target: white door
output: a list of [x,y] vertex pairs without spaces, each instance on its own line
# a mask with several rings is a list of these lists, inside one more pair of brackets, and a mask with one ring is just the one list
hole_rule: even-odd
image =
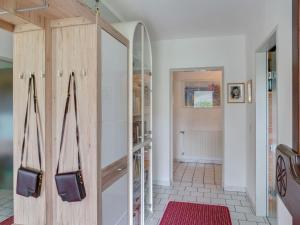
[[[127,58],[128,56],[127,47],[125,46],[109,34],[102,30],[101,33],[101,61],[102,65],[101,80],[101,95],[102,117],[101,148],[101,163],[102,169],[109,168],[109,166],[128,156],[128,71],[128,63]],[[125,174],[111,184],[102,194],[102,219],[103,225],[128,225],[128,175]],[[117,166],[117,170],[121,173],[124,166],[121,164],[119,169]],[[111,169],[116,171],[116,166]],[[117,172],[112,171],[112,174],[116,174]]]

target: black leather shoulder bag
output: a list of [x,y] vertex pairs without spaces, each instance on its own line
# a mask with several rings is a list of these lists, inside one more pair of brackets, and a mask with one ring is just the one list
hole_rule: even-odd
[[[58,193],[62,200],[68,202],[75,202],[83,200],[86,196],[84,184],[82,176],[81,166],[80,149],[80,144],[78,122],[77,103],[76,88],[75,75],[73,71],[70,75],[68,85],[68,91],[63,120],[61,136],[58,163],[55,178]],[[69,111],[70,100],[71,90],[71,82],[73,79],[73,90],[74,102],[76,125],[76,139],[78,151],[78,170],[73,172],[59,173],[59,168],[62,149],[63,145],[66,121],[66,118]]]
[[[38,104],[36,92],[36,88],[35,77],[33,73],[29,78],[28,91],[28,96],[26,110],[24,126],[24,134],[22,146],[21,161],[21,165],[18,170],[17,177],[16,194],[26,197],[34,197],[36,198],[40,196],[42,183],[42,175],[43,175],[41,163],[41,156],[40,135],[39,128],[38,124],[39,116]],[[39,169],[35,169],[27,167],[28,166],[23,166],[24,155],[25,149],[26,132],[27,134],[27,139],[29,136],[29,118],[31,102],[31,96],[33,96],[35,117],[36,119],[37,146],[38,150]],[[27,159],[28,155],[28,142],[26,147],[27,153]],[[33,95],[32,94],[32,88],[33,90]]]

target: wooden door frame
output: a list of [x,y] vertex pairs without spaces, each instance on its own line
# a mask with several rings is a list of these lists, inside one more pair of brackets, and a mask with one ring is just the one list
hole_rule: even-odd
[[292,92],[293,100],[292,98],[293,108],[293,119],[292,117],[293,125],[293,149],[298,152],[300,153],[300,142],[299,144],[300,136],[300,89],[299,85],[300,81],[299,70],[299,20],[299,0],[293,0],[293,5],[292,7],[293,11],[292,15],[293,21],[293,27],[292,42],[293,65]]

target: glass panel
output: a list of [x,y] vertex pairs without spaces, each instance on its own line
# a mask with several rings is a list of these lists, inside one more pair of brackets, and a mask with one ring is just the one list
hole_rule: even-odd
[[145,140],[149,139],[151,138],[152,128],[151,123],[152,123],[151,119],[152,103],[152,80],[151,61],[150,48],[150,44],[146,31],[144,31],[144,136]]
[[13,76],[12,65],[5,62],[0,62],[0,98],[1,102],[0,113],[0,129],[1,127],[0,140],[1,147],[0,156],[0,189],[13,189]]
[[141,143],[142,139],[142,76],[141,72],[142,64],[141,66],[142,60],[142,26],[140,25],[139,24],[135,32],[134,39],[133,44],[134,42],[133,51],[133,145],[135,145]]
[[142,169],[141,166],[141,149],[140,149],[133,153],[133,224],[136,225],[140,225],[141,219],[141,174]]
[[145,208],[144,206],[145,213],[144,211],[145,219],[145,221],[151,212],[151,203],[152,205],[151,196],[151,184],[152,186],[151,177],[151,160],[152,148],[151,144],[147,144],[145,147],[144,154],[144,200],[145,202],[144,204]]
[[0,60],[0,100],[1,104],[0,109],[0,170],[0,224],[4,220],[8,218],[13,215],[13,74],[12,63]]

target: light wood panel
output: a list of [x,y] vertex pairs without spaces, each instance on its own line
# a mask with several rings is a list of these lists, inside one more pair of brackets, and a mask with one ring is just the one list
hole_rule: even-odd
[[55,136],[55,114],[52,107],[53,94],[53,90],[52,86],[54,78],[52,71],[52,31],[50,25],[50,21],[47,20],[45,30],[45,104],[45,124],[47,128],[45,132],[46,140],[45,138],[46,151],[45,155],[46,159],[45,166],[45,175],[48,179],[45,182],[46,188],[45,192],[46,198],[46,225],[53,225],[53,200],[52,202],[54,190],[52,185],[54,176],[53,169],[53,145],[52,141]]
[[5,11],[9,13],[8,15],[3,15],[4,18],[7,18],[11,21],[7,21],[16,25],[22,23],[23,20],[25,24],[26,23],[30,23],[36,25],[41,28],[43,28],[45,24],[45,17],[40,15],[38,15],[32,12],[22,13],[16,13],[17,6],[17,2],[21,2],[17,0],[0,0],[0,9]]
[[[100,77],[98,73],[97,62],[97,29],[96,25],[82,25],[78,26],[73,26],[57,28],[52,28],[53,52],[53,76],[55,76],[53,84],[54,96],[55,130],[55,136],[53,140],[53,174],[56,167],[58,158],[60,136],[65,103],[67,95],[67,90],[69,75],[74,70],[77,87],[78,112],[79,120],[80,144],[82,160],[82,170],[87,196],[82,202],[74,203],[70,203],[62,202],[57,193],[54,182],[53,183],[54,219],[52,224],[59,225],[94,225],[99,224],[99,217],[101,213],[99,205],[98,196],[99,189],[98,184],[98,177],[100,172],[98,166],[100,154],[99,143],[99,128],[101,116],[98,115],[99,111],[99,107],[97,101],[99,98],[99,81]],[[62,156],[60,172],[64,172],[77,170],[77,153],[75,128],[74,105],[72,100],[66,129],[65,142]],[[62,72],[62,76],[57,75]]]
[[126,174],[128,173],[128,157],[126,156],[119,160],[102,169],[101,174],[102,172],[102,192],[106,190],[109,187],[116,181]]
[[[39,100],[39,106],[41,114],[42,136],[43,147],[42,152],[44,177],[41,197],[37,199],[20,197],[15,195],[15,224],[26,225],[102,225],[101,208],[102,191],[101,160],[101,63],[101,35],[102,29],[106,30],[124,45],[128,47],[128,40],[104,21],[100,24],[92,24],[84,17],[70,18],[63,20],[59,19],[54,21],[45,16],[41,21],[45,30],[39,30],[35,24],[29,24],[21,18],[7,13],[10,18],[17,19],[11,24],[16,24],[14,31],[14,133],[15,140],[14,147],[15,160],[14,172],[15,176],[20,162],[20,147],[22,140],[27,88],[30,72],[35,72],[37,81]],[[80,139],[84,183],[86,188],[87,196],[82,202],[72,203],[63,202],[57,193],[54,177],[57,164],[63,114],[67,93],[67,86],[69,75],[73,70],[75,73],[77,86]],[[66,129],[65,144],[62,156],[61,171],[72,171],[77,169],[77,154],[75,130],[74,104],[72,100]],[[37,166],[37,156],[34,151],[29,157],[29,163],[33,166]],[[36,136],[31,134],[30,147],[35,150]],[[25,73],[24,79],[20,79],[20,75]],[[31,119],[31,128],[35,120]],[[8,4],[8,6],[13,8],[14,4]],[[0,0],[0,9],[1,3],[6,1]],[[30,130],[34,135],[34,129]]]
[[25,32],[39,30],[41,29],[37,26],[32,24],[17,24],[19,25],[15,25],[15,26],[14,32],[16,33],[21,32]]
[[12,24],[0,19],[0,28],[1,28],[7,31],[12,32],[14,31],[15,26]]
[[100,17],[97,17],[97,23],[100,29],[102,29],[108,33],[119,41],[124,45],[128,47],[129,45],[129,40],[118,31],[114,28],[107,22]]
[[[46,19],[51,20],[68,18],[77,17],[83,17],[89,20],[94,23],[96,18],[94,13],[86,6],[77,0],[63,0],[65,1],[57,0],[48,0],[49,7],[44,9],[25,12],[16,12],[17,9],[29,8],[39,6],[40,6],[44,3],[40,0],[0,0],[0,9],[7,11],[11,15],[8,22],[10,22],[16,25],[22,23],[22,21],[33,24],[41,28],[44,28],[46,24]],[[1,15],[1,17],[7,17],[7,15]]]
[[[45,80],[42,75],[45,71],[45,32],[41,30],[32,32],[18,33],[14,33],[14,48],[13,57],[14,71],[13,98],[14,104],[13,109],[14,131],[14,190],[16,190],[16,179],[17,171],[19,167],[21,158],[21,148],[23,136],[23,130],[26,106],[28,83],[30,73],[35,73],[36,77],[37,92],[40,115],[41,146],[42,158],[42,168],[45,172],[45,89]],[[45,211],[46,207],[45,196],[45,177],[44,175],[41,195],[38,199],[31,198],[27,198],[14,194],[14,205],[15,223],[25,225],[38,225],[45,224]],[[35,123],[35,116],[32,108],[31,107],[30,121],[29,123],[31,128],[30,131],[29,143],[28,166],[36,168],[39,168],[38,159],[36,134]],[[20,79],[20,74],[25,74],[24,78]]]
[[51,27],[54,28],[63,27],[72,26],[83,25],[92,24],[91,21],[83,17],[76,17],[74,18],[60,19],[56,20],[52,20],[51,23]]

